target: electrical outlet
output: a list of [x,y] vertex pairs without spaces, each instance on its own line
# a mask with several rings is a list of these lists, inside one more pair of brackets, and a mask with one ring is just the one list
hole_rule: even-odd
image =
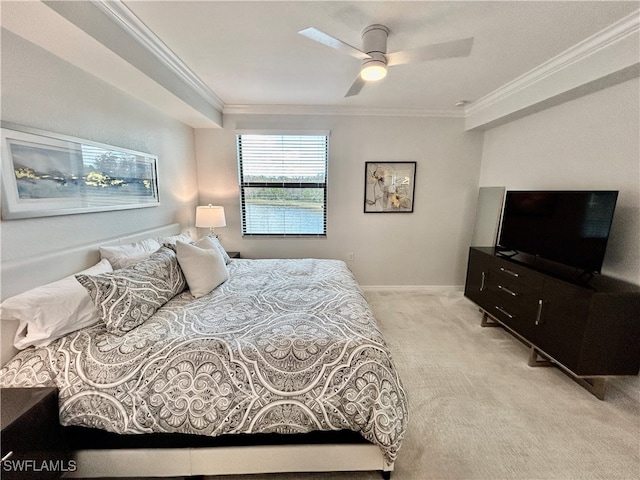
[[354,261],[355,259],[355,254],[353,252],[349,252],[348,254],[347,252],[347,260],[350,261]]

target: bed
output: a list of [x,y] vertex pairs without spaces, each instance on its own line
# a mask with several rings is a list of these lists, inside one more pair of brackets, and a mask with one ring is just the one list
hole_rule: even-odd
[[131,280],[134,268],[164,280],[161,289],[168,300],[151,311],[144,305],[133,316],[134,324],[107,319],[67,334],[46,345],[28,347],[9,360],[0,371],[0,387],[55,386],[59,392],[60,421],[76,440],[74,454],[79,469],[70,476],[162,476],[301,471],[380,470],[388,479],[405,434],[408,416],[406,395],[376,321],[353,275],[342,261],[314,259],[229,259],[219,252],[229,276],[210,292],[194,295],[190,277],[177,259],[176,249],[167,244],[140,261],[106,274],[83,274],[76,277],[94,301],[98,312],[113,311],[120,300],[101,298],[99,284],[105,277]]

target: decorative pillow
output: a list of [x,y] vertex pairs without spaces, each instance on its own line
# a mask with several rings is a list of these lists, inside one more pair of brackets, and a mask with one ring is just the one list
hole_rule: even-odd
[[194,244],[178,241],[176,243],[177,258],[184,274],[191,293],[196,298],[202,297],[224,282],[230,277],[224,260],[217,247],[210,237],[205,237]]
[[146,253],[150,254],[158,250],[162,245],[155,239],[151,238],[142,241],[124,245],[114,246],[105,246],[99,247],[101,258],[109,260],[114,270],[119,269],[131,264],[132,258],[138,258],[138,262],[141,259],[140,256]]
[[221,244],[217,237],[209,235],[209,236],[202,238],[207,238],[211,239],[222,256],[225,262],[225,264],[229,264],[231,261],[231,259],[224,248]]
[[185,289],[186,285],[185,278],[177,262],[176,254],[168,248],[162,247],[147,258],[133,265],[108,273],[96,276],[86,275],[76,275],[77,280],[86,288],[109,332],[120,336],[145,322],[163,305]]
[[[0,306],[0,317],[4,320],[18,320],[19,324],[14,341],[14,346],[20,350],[32,346],[42,347],[63,336],[76,330],[90,326],[100,321],[100,317],[85,288],[81,286],[73,275],[59,280],[27,291],[23,293],[7,299]],[[108,260],[104,259],[94,266],[79,273],[82,274],[95,275],[112,271],[112,267]]]

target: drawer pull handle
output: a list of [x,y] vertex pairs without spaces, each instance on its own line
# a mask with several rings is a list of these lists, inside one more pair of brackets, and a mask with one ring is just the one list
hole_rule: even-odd
[[538,308],[536,316],[535,325],[541,325],[542,323],[541,319],[543,307],[543,300],[541,299],[539,299],[538,304]]
[[509,313],[501,307],[499,306],[495,306],[495,308],[503,314],[507,316],[508,318],[513,319],[514,317],[513,315]]
[[9,451],[7,454],[0,459],[0,462],[3,462],[7,460],[11,457],[12,457],[14,452],[13,451]]
[[500,270],[505,273],[514,277],[518,278],[519,276],[519,274],[511,270],[507,269],[503,267],[501,267]]
[[518,293],[514,292],[511,290],[507,288],[502,286],[503,285],[498,285],[498,289],[499,289],[510,295],[514,297],[518,296]]
[[484,291],[485,285],[486,275],[484,271],[482,272],[481,273],[481,285],[479,291],[482,292]]

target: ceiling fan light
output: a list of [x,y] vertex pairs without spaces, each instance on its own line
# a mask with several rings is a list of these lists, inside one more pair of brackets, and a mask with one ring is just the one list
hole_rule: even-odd
[[376,61],[371,61],[362,67],[360,75],[362,79],[366,81],[375,81],[383,79],[387,75],[387,70],[386,66],[384,62]]

